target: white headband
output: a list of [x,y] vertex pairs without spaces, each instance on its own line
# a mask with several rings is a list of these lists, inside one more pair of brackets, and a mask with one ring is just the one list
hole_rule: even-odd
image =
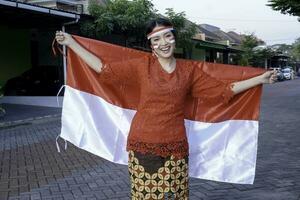
[[154,37],[165,33],[171,31],[175,29],[172,27],[164,27],[164,28],[154,31],[148,34],[147,37],[148,40]]

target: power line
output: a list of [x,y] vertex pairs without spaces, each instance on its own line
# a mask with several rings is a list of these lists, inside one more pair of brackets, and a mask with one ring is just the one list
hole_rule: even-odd
[[278,22],[276,23],[281,22],[297,22],[297,20],[275,20],[267,19],[269,20],[259,19],[242,19],[220,18],[214,18],[198,17],[191,17],[193,18],[209,20],[224,21],[237,21],[246,22],[244,21],[253,22]]
[[265,41],[283,41],[296,40],[296,38],[281,38],[283,39],[278,39],[264,40]]

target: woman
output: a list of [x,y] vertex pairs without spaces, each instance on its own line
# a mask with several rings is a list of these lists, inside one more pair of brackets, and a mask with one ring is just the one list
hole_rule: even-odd
[[148,24],[147,31],[147,38],[152,49],[152,56],[147,56],[132,60],[113,63],[103,63],[103,61],[79,45],[68,33],[56,32],[56,39],[59,44],[66,45],[82,58],[92,69],[99,73],[99,77],[117,83],[122,83],[139,85],[140,91],[140,101],[130,129],[127,144],[127,149],[129,152],[129,161],[128,165],[131,181],[131,191],[132,199],[162,199],[166,197],[176,199],[188,199],[188,144],[184,124],[184,103],[188,93],[195,97],[228,102],[235,95],[257,85],[265,83],[274,83],[276,74],[270,71],[256,77],[246,80],[230,84],[226,84],[213,78],[207,74],[198,67],[192,64],[188,67],[183,60],[175,60],[174,55],[176,38],[172,25],[168,20],[160,18],[152,21]]

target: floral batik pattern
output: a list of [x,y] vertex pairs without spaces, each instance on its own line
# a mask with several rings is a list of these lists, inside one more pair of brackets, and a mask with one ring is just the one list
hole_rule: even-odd
[[133,151],[129,151],[129,160],[128,165],[131,182],[131,194],[132,200],[154,200],[165,199],[184,200],[188,199],[188,158],[177,158],[172,155],[166,158],[156,156],[155,160],[153,157],[155,156],[141,155]]

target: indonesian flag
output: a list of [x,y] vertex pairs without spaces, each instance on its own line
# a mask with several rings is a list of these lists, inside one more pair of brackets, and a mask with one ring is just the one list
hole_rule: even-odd
[[[185,118],[185,123],[189,144],[189,175],[193,177],[217,181],[245,184],[252,184],[254,180],[256,163],[258,130],[258,124],[261,89],[260,85],[236,96],[227,104],[220,102],[211,102],[189,97],[186,103]],[[128,154],[126,150],[126,145],[129,129],[139,101],[139,89],[128,85],[114,85],[100,80],[99,74],[94,71],[69,48],[68,53],[67,83],[64,96],[62,114],[62,127],[60,137],[72,143],[78,147],[115,163],[127,164]],[[147,53],[77,36],[73,36],[81,45],[98,56],[106,63],[131,59],[143,56]],[[254,68],[229,65],[199,62],[205,72],[225,82],[231,82],[243,80],[261,74],[264,70]]]

